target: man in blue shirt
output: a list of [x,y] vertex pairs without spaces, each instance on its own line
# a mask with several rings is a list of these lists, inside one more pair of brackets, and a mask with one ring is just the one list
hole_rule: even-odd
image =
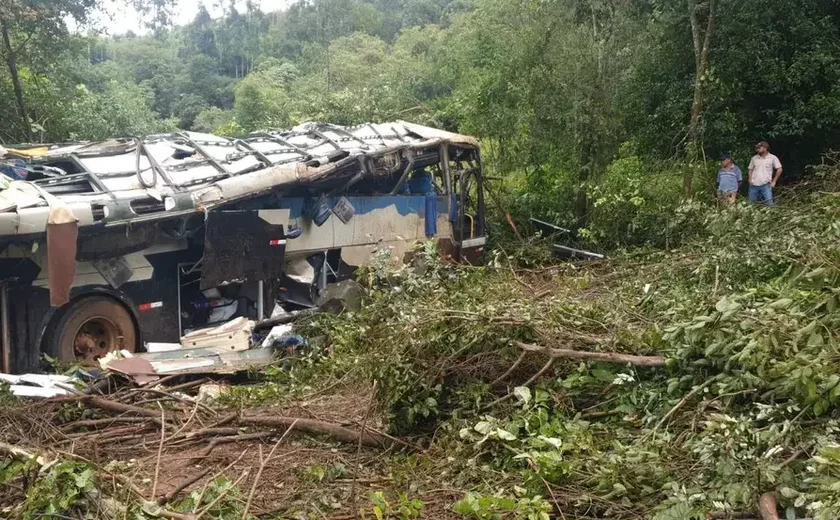
[[718,197],[721,205],[725,206],[729,206],[735,203],[742,179],[742,173],[739,167],[733,163],[731,156],[727,153],[721,154],[721,168],[718,172],[717,177]]

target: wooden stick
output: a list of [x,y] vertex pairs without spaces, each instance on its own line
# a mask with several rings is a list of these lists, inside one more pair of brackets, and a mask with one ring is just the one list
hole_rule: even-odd
[[70,431],[83,428],[102,426],[110,426],[115,423],[142,423],[147,422],[147,419],[140,417],[111,417],[102,419],[82,420],[66,424],[61,427],[63,431]]
[[[552,366],[555,360],[555,357],[550,357],[541,369],[530,378],[522,385],[527,387],[544,375]],[[499,398],[486,405],[485,405],[484,409],[488,409],[516,395],[512,392],[511,392]]]
[[502,382],[513,373],[516,369],[520,365],[527,355],[527,351],[523,351],[519,357],[504,373],[491,383],[491,386],[496,386]]
[[239,412],[235,412],[225,416],[217,421],[211,424],[208,428],[213,428],[225,425],[236,420],[239,416]]
[[206,468],[205,470],[185,480],[175,488],[158,500],[158,505],[164,505],[170,501],[182,491],[208,474],[211,470],[211,468]]
[[217,412],[206,405],[198,402],[175,395],[169,392],[159,390],[151,388],[138,388],[130,390],[130,394],[139,393],[149,393],[170,399],[174,401],[182,402],[196,405],[211,414],[216,414]]
[[158,414],[156,411],[117,402],[97,396],[86,396],[81,399],[88,404],[106,411],[121,413],[131,413],[151,418],[158,419]]
[[393,443],[388,439],[380,436],[357,432],[334,423],[310,419],[286,417],[264,416],[258,415],[254,416],[242,416],[239,421],[240,423],[278,428],[287,428],[293,423],[297,425],[295,430],[306,433],[327,435],[340,442],[351,444],[356,443],[361,435],[363,445],[370,447],[389,447]]
[[247,516],[261,476],[265,467],[270,460],[277,448],[293,429],[297,423],[295,420],[288,428],[281,437],[275,444],[265,459],[261,461],[260,466],[253,482],[242,516],[242,520],[247,520]]
[[171,520],[197,520],[196,516],[190,513],[180,513],[172,511],[164,510],[157,511],[157,516]]
[[515,345],[526,351],[546,353],[553,358],[579,359],[592,360],[609,363],[631,364],[635,366],[660,367],[665,365],[666,359],[661,356],[642,356],[622,354],[613,352],[594,352],[552,348],[514,341]]
[[165,439],[165,413],[163,407],[159,405],[161,410],[161,419],[160,440],[158,449],[157,454],[153,484],[151,496],[153,498],[156,494],[156,492],[158,481],[160,465],[163,447]]
[[555,357],[550,357],[544,366],[521,386],[529,386],[532,384],[545,374],[552,366],[555,360]]
[[[365,415],[364,416],[359,435],[356,454],[356,464],[360,460],[360,456],[362,447],[362,439],[366,431],[367,422],[372,409],[378,382],[374,380]],[[351,486],[351,497],[353,510],[356,511],[356,470],[353,473],[353,480]]]
[[[213,438],[204,452],[201,457],[207,457],[218,444],[222,444],[247,440],[251,440],[260,439],[271,435],[273,432],[267,431],[265,432],[259,432],[247,434],[242,434],[233,436]],[[199,456],[194,458],[200,458]]]

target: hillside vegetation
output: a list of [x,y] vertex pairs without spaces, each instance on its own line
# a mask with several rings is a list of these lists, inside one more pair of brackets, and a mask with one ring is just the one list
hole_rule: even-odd
[[[431,263],[421,277],[407,267],[398,272],[371,272],[368,280],[374,283],[370,304],[359,314],[328,319],[315,327],[328,336],[332,355],[317,367],[316,374],[378,382],[378,397],[393,432],[435,432],[433,448],[451,456],[446,482],[472,490],[454,509],[470,518],[492,518],[513,510],[512,518],[538,518],[527,511],[561,509],[565,518],[706,518],[706,513],[754,512],[760,494],[775,490],[789,517],[835,518],[840,506],[836,407],[840,399],[840,371],[837,352],[840,199],[836,193],[804,194],[791,206],[769,210],[743,206],[724,212],[708,211],[696,223],[699,235],[673,251],[637,251],[595,264],[522,267],[497,249],[494,265],[474,270]],[[666,356],[662,368],[565,360],[560,356],[546,369],[547,355],[530,352],[514,372],[497,381],[523,353],[516,341],[556,348]]]
[[[361,311],[312,318],[299,329],[313,344],[303,357],[288,358],[250,383],[237,385],[214,409],[216,422],[227,414],[329,418],[334,424],[359,425],[395,441],[385,452],[368,443],[336,444],[336,439],[301,438],[282,448],[271,476],[261,482],[255,508],[247,499],[253,471],[267,458],[250,455],[239,478],[226,473],[163,511],[109,481],[108,473],[124,467],[139,485],[159,482],[154,447],[143,459],[126,461],[127,454],[139,453],[135,434],[91,444],[76,436],[76,455],[26,484],[34,464],[5,464],[6,501],[19,497],[11,512],[28,519],[47,511],[78,511],[102,517],[102,499],[91,499],[94,488],[121,500],[136,519],[199,511],[219,519],[251,514],[264,518],[324,518],[349,518],[596,519],[689,519],[758,517],[758,497],[771,492],[788,518],[832,519],[840,509],[840,420],[840,364],[836,331],[840,323],[840,198],[834,181],[787,192],[779,208],[740,205],[726,210],[692,210],[694,233],[678,247],[635,249],[592,264],[550,262],[543,240],[498,244],[489,251],[488,265],[475,267],[441,263],[432,243],[418,251],[413,262],[395,270],[386,256],[358,276],[369,291]],[[4,406],[4,436],[51,449],[74,418],[98,416],[82,404],[60,403]],[[179,450],[186,460],[203,461],[208,451]],[[196,410],[166,408],[167,417],[194,417]],[[218,453],[213,457],[241,460],[249,450]],[[168,468],[178,480],[195,470]],[[89,462],[94,455],[112,461],[104,466]],[[69,447],[55,453],[67,459]]]

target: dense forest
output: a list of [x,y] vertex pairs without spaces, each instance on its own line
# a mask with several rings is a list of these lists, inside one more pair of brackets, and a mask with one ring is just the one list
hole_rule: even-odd
[[490,168],[509,175],[516,195],[510,204],[516,209],[581,230],[584,239],[602,247],[665,240],[673,211],[686,197],[711,195],[714,168],[708,162],[729,151],[744,170],[755,142],[767,139],[785,166],[784,183],[807,176],[836,139],[840,125],[840,8],[834,2],[777,0],[740,2],[647,0],[301,0],[278,12],[264,13],[249,1],[243,10],[229,4],[222,19],[213,19],[203,5],[189,25],[177,28],[166,22],[178,3],[140,0],[132,3],[146,10],[149,35],[83,35],[68,32],[65,21],[74,18],[83,24],[102,5],[96,0],[11,1],[0,8],[4,39],[0,48],[6,66],[0,69],[0,139],[3,143],[60,141],[153,133],[178,128],[232,135],[319,119],[340,124],[406,119],[481,137]]

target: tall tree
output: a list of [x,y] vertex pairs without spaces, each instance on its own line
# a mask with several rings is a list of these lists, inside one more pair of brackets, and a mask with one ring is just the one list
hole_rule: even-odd
[[23,57],[31,54],[31,47],[36,41],[41,53],[50,53],[49,49],[54,49],[57,42],[68,35],[65,19],[72,18],[79,22],[85,21],[89,13],[97,4],[97,0],[3,0],[0,4],[0,32],[2,36],[0,51],[11,78],[19,117],[20,133],[27,141],[31,140],[31,127],[20,72]]
[[[687,0],[695,62],[694,88],[690,119],[687,138],[687,152],[689,163],[696,163],[702,159],[703,150],[702,133],[702,120],[704,100],[704,85],[709,75],[709,57],[715,25],[716,7],[716,0],[708,0],[704,3],[699,3],[695,0]],[[685,198],[691,197],[693,190],[694,169],[689,165],[684,174],[683,185]]]
[[[0,5],[0,56],[5,64],[12,83],[19,120],[19,135],[29,142],[33,138],[29,112],[21,74],[22,67],[30,67],[37,63],[57,59],[66,48],[66,42],[70,35],[67,25],[68,19],[80,24],[86,23],[91,13],[101,7],[101,0],[1,0]],[[166,6],[171,4],[176,0],[131,0],[131,5],[146,15],[151,11],[154,15],[153,23],[157,24],[165,20]]]

